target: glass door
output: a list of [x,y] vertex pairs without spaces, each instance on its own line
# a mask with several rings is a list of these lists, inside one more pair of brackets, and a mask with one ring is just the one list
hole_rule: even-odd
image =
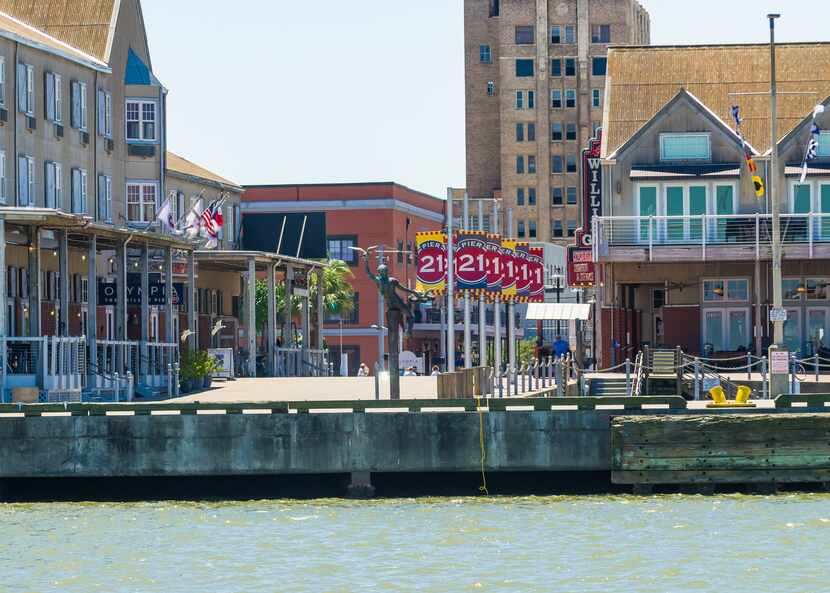
[[749,329],[749,311],[744,309],[731,309],[728,313],[728,350],[731,352],[741,351],[745,350],[750,351],[752,346]]
[[666,187],[666,211],[665,213],[667,217],[679,217],[677,218],[669,218],[666,223],[666,237],[669,242],[682,242],[684,239],[685,214],[684,199],[684,189],[682,186]]
[[704,347],[704,354],[707,354],[707,350],[711,347],[711,353],[722,351],[724,350],[724,334],[723,330],[724,322],[724,318],[723,311],[719,309],[717,310],[705,310],[704,315],[703,337]]
[[830,339],[828,322],[830,319],[830,308],[809,308],[807,311],[807,339],[811,348],[811,354],[815,354],[817,350],[826,349],[830,343]]
[[[649,229],[650,221],[646,218],[657,215],[657,188],[652,186],[650,187],[642,187],[639,189],[638,202],[638,216],[640,217],[639,228],[639,241],[646,243],[649,241],[650,233]],[[651,233],[655,234],[655,229],[651,229]]]
[[[797,217],[787,219],[783,219],[782,224],[786,230],[782,231],[785,241],[803,241],[807,240],[807,218]],[[805,215],[811,213],[811,186],[808,184],[795,184],[793,187],[793,214],[800,214]]]
[[798,309],[787,309],[787,320],[784,325],[784,344],[791,353],[800,353],[802,346],[802,338],[800,312]]
[[830,185],[821,184],[820,189],[820,210],[821,216],[818,225],[820,239],[826,241],[830,240]]
[[[716,203],[716,214],[720,216],[730,215],[734,214],[734,206],[733,187],[731,186],[717,186],[715,199]],[[727,242],[728,219],[718,219],[716,227],[716,242]]]
[[689,213],[690,217],[689,226],[689,239],[696,243],[701,242],[702,238],[703,221],[702,218],[696,218],[706,214],[707,210],[707,186],[693,186],[689,188]]

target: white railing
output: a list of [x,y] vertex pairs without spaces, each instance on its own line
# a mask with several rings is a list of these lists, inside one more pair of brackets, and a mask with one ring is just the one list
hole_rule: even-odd
[[[664,246],[699,247],[704,258],[708,247],[737,246],[752,247],[760,257],[762,248],[768,247],[772,239],[772,216],[768,214],[734,214],[727,215],[647,216],[625,216],[599,217],[594,219],[595,257],[602,258],[612,247],[636,247],[645,248],[651,257],[655,248]],[[782,240],[785,245],[804,245],[812,257],[815,244],[830,244],[830,214],[808,213],[804,214],[781,214],[780,226]]]
[[155,388],[160,388],[170,386],[173,379],[173,367],[179,363],[179,346],[175,343],[157,343],[149,342],[145,344],[146,350],[146,360],[143,360],[143,367],[139,382],[144,386]]
[[135,376],[138,371],[139,355],[139,343],[131,341],[107,340],[96,340],[96,359],[91,361],[93,374],[101,378],[118,376],[125,377],[128,371]]
[[327,352],[322,350],[311,350],[276,348],[274,355],[274,374],[278,377],[314,377],[329,376],[330,370],[328,365]]
[[81,401],[86,372],[86,357],[85,340],[81,337],[2,337],[0,341],[0,357],[2,357],[2,391],[0,398],[5,401],[13,389],[26,387],[39,389],[39,399],[46,402],[61,401]]

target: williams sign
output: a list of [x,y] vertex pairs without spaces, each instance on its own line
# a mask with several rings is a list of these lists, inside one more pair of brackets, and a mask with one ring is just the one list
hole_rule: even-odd
[[582,152],[583,200],[583,223],[582,232],[577,234],[577,245],[583,247],[589,247],[593,244],[592,229],[592,222],[595,217],[601,216],[602,208],[602,172],[600,164],[601,146],[601,130],[597,130],[597,136],[589,141],[588,148]]

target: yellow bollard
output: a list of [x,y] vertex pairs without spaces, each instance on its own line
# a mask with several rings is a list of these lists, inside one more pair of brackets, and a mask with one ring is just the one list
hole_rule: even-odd
[[736,396],[736,403],[741,404],[747,404],[752,393],[752,389],[747,386],[739,386]]
[[715,404],[726,404],[726,398],[725,393],[722,387],[718,385],[712,388],[709,392],[711,397]]

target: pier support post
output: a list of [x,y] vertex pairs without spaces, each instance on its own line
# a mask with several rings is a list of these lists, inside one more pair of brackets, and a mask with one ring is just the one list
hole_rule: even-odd
[[347,497],[354,499],[369,499],[374,497],[375,489],[371,482],[371,472],[365,471],[359,472],[351,472],[351,481],[347,489]]
[[633,484],[632,487],[633,494],[636,496],[651,496],[653,493],[653,485],[649,484]]

